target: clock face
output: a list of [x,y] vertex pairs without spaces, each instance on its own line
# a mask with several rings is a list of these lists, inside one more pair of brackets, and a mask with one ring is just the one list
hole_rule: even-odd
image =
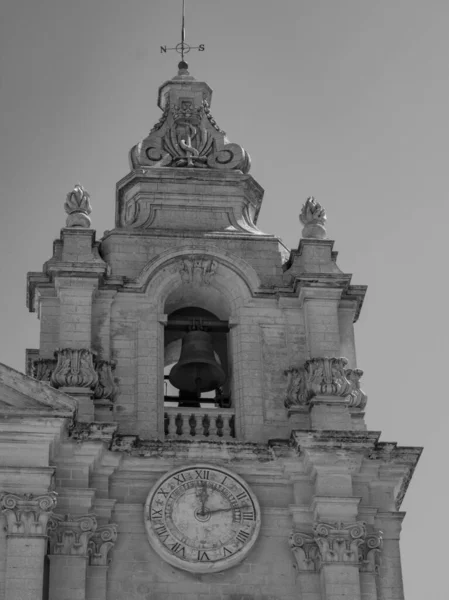
[[255,542],[260,528],[260,509],[257,499],[247,485],[240,477],[224,468],[201,464],[171,471],[162,477],[154,486],[147,499],[145,506],[145,521],[150,543],[153,547],[166,561],[175,566],[192,572],[203,573],[220,571],[233,566],[245,557]]

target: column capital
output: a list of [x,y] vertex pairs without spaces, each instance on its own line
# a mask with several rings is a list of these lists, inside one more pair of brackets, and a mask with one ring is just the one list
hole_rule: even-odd
[[7,536],[30,537],[46,537],[47,533],[47,524],[50,516],[56,505],[57,494],[53,491],[42,495],[5,493],[0,496],[0,504],[6,520]]
[[108,524],[97,528],[91,537],[88,544],[89,562],[91,566],[109,566],[108,554],[114,546],[117,539],[117,524]]
[[94,389],[98,382],[98,375],[95,369],[93,361],[95,355],[90,349],[84,348],[75,349],[71,348],[64,348],[55,350],[55,356],[57,359],[57,364],[51,376],[51,383],[55,388],[66,387],[77,387]]
[[50,541],[50,546],[51,554],[57,555],[76,556],[88,557],[88,544],[97,527],[97,523],[95,515],[91,514],[76,516],[54,514],[49,520],[48,526]]
[[378,531],[367,532],[366,524],[360,521],[349,523],[338,522],[334,523],[318,522],[313,523],[313,534],[297,531],[293,531],[290,536],[289,543],[296,560],[298,569],[310,571],[320,570],[323,565],[330,564],[336,564],[353,565],[363,571],[374,572],[378,567],[378,555],[382,546],[382,533]]

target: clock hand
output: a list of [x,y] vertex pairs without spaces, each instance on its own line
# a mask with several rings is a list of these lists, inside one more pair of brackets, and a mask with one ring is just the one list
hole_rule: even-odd
[[226,508],[222,508],[213,510],[209,509],[209,514],[211,514],[221,512],[228,512],[233,510],[237,510],[246,508],[250,508],[250,505],[244,505],[242,506]]
[[201,491],[199,495],[199,498],[201,502],[201,510],[199,514],[202,516],[205,516],[205,505],[208,499],[207,486],[203,484],[201,487]]

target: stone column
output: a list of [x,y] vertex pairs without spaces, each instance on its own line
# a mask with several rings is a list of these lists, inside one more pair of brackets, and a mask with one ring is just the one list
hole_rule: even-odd
[[89,542],[97,528],[97,523],[94,515],[89,514],[80,516],[60,515],[54,515],[49,522],[50,546],[50,567],[49,600],[86,600],[86,583]]
[[47,523],[52,511],[56,505],[56,495],[53,491],[45,495],[34,496],[30,494],[19,495],[8,493],[2,494],[0,502],[6,521],[7,538],[6,561],[6,573],[5,600],[35,600],[42,597],[44,560],[46,554],[47,536]]
[[86,600],[106,600],[107,588],[107,575],[109,564],[109,560],[108,556],[116,541],[117,537],[117,527],[114,523],[99,527],[93,534],[89,542],[89,565],[87,569],[86,594]]
[[383,544],[379,569],[378,586],[379,600],[404,600],[404,595],[399,541],[402,524],[405,514],[404,512],[379,512],[376,517],[375,524],[383,533]]

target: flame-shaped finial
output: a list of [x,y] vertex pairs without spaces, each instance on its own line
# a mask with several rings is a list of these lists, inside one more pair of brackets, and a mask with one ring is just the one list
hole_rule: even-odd
[[326,215],[325,210],[311,195],[306,201],[302,207],[299,218],[304,227],[301,235],[305,238],[323,239],[326,238],[326,231],[325,227]]
[[90,195],[80,184],[76,184],[73,190],[67,194],[66,200],[64,204],[64,208],[68,215],[66,222],[66,227],[78,227],[89,228],[91,224],[91,220],[88,215],[93,211],[90,202]]

